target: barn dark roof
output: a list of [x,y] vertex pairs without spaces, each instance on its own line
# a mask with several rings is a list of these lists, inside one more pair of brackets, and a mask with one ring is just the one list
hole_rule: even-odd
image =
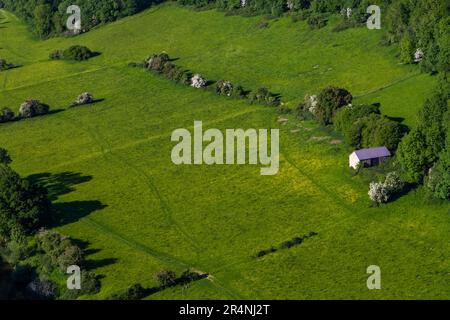
[[387,157],[392,156],[390,152],[387,148],[383,146],[384,147],[378,147],[363,149],[354,151],[359,160],[365,160],[383,157]]

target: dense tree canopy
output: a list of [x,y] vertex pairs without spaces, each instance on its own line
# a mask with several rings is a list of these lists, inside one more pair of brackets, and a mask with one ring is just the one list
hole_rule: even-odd
[[8,166],[0,164],[0,237],[9,238],[13,233],[30,234],[49,221],[50,215],[50,203],[45,189],[22,178]]

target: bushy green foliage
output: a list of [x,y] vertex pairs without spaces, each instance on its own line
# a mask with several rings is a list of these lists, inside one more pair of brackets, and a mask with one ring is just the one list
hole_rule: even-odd
[[13,64],[9,63],[4,59],[1,59],[0,57],[0,71],[4,71],[12,68],[15,66]]
[[351,135],[351,130],[356,121],[372,114],[380,114],[379,105],[347,105],[338,110],[333,117],[333,123],[336,129],[337,130],[343,133],[346,138],[350,141],[352,140]]
[[47,114],[49,111],[49,106],[37,100],[31,99],[30,99],[21,104],[21,105],[19,109],[19,116],[22,118],[30,118]]
[[389,201],[394,196],[402,192],[405,186],[405,184],[398,174],[395,172],[391,172],[386,175],[383,181],[370,183],[369,190],[368,194],[371,200],[377,203],[385,203]]
[[131,15],[144,9],[155,3],[162,2],[159,0],[79,0],[75,2],[68,0],[48,0],[44,1],[38,0],[2,0],[2,2],[7,9],[14,12],[28,22],[34,32],[41,37],[46,37],[60,33],[66,30],[66,22],[69,16],[66,11],[69,6],[75,4],[82,8],[82,13],[81,17],[83,30],[88,30],[99,24],[113,21]]
[[250,103],[254,103],[266,105],[271,106],[277,106],[281,104],[280,100],[278,96],[270,92],[267,88],[263,87],[262,87],[250,93],[249,98]]
[[332,119],[337,110],[342,107],[351,103],[353,98],[350,92],[345,89],[329,86],[322,90],[319,94],[317,98],[317,105],[313,113],[318,121],[323,125],[327,125],[332,123]]
[[154,275],[155,279],[160,286],[163,287],[170,286],[176,283],[177,277],[175,272],[170,270],[163,269],[161,270]]
[[[398,154],[399,161],[410,179],[417,182],[422,180],[427,173],[429,169],[433,167],[438,160],[441,153],[444,148],[446,139],[448,136],[449,123],[448,92],[438,92],[425,102],[423,109],[419,113],[419,125],[403,139],[399,147]],[[438,174],[439,170],[435,172]]]
[[427,72],[434,72],[448,70],[449,60],[448,61],[449,51],[449,36],[450,30],[449,26],[450,20],[449,21],[450,6],[444,1],[440,1],[418,0],[414,1],[404,0],[398,0],[386,5],[387,16],[384,22],[387,26],[388,33],[385,36],[385,42],[390,43],[400,43],[401,55],[402,62],[410,62],[408,53],[420,47],[424,53],[424,58],[420,63],[423,70]]
[[0,111],[0,123],[3,123],[8,122],[14,120],[15,116],[14,112],[10,109],[8,108],[4,108],[4,109]]
[[88,47],[77,45],[75,45],[63,50],[56,50],[50,53],[49,58],[55,60],[62,59],[67,60],[82,61],[87,60],[95,55],[94,54]]
[[111,300],[139,300],[145,297],[146,292],[142,285],[138,283],[132,285],[126,289],[120,292],[114,294],[108,299]]
[[25,234],[32,233],[42,226],[49,222],[51,209],[49,200],[45,189],[39,185],[33,184],[27,180],[22,178],[8,166],[0,165],[0,237],[9,238],[13,230],[19,230]]
[[69,265],[75,265],[82,266],[84,263],[84,254],[82,250],[72,242],[70,238],[64,236],[57,232],[48,230],[41,230],[36,237],[39,249],[41,250],[51,258],[52,264],[59,267],[62,272],[66,272],[65,271]]
[[351,145],[357,148],[365,148],[370,147],[385,146],[392,151],[396,149],[404,134],[404,130],[398,122],[389,119],[386,117],[373,113],[368,116],[362,118],[356,121],[347,133],[347,137]]

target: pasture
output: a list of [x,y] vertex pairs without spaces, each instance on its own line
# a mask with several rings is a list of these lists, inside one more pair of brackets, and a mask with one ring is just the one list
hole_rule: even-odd
[[[47,116],[0,125],[0,145],[10,151],[16,171],[48,186],[61,218],[58,230],[85,243],[89,251],[88,260],[93,270],[103,276],[101,293],[91,298],[101,299],[138,281],[147,287],[154,286],[153,274],[164,267],[180,272],[188,267],[208,273],[210,277],[184,287],[178,286],[151,295],[147,299],[335,299],[352,298],[375,299],[424,298],[441,299],[450,297],[450,205],[425,201],[422,188],[416,189],[392,203],[369,209],[368,182],[359,176],[353,176],[347,168],[350,149],[344,144],[332,144],[339,136],[311,122],[301,122],[290,115],[285,125],[279,122],[274,109],[218,96],[207,90],[198,90],[172,83],[141,69],[127,67],[129,62],[142,60],[150,54],[165,51],[177,59],[175,63],[213,80],[227,79],[249,90],[264,86],[281,95],[284,102],[293,108],[307,94],[313,94],[328,84],[345,87],[356,96],[356,102],[381,102],[383,113],[405,119],[405,124],[414,125],[416,114],[435,82],[431,76],[420,74],[415,67],[398,64],[394,48],[379,45],[381,32],[362,28],[331,33],[333,23],[324,29],[311,31],[304,22],[293,22],[287,17],[269,21],[269,28],[256,28],[262,17],[227,17],[215,11],[194,12],[168,3],[72,38],[34,39],[21,21],[8,12],[0,11],[0,56],[21,67],[0,73],[0,107],[10,107],[16,112],[22,101],[31,97],[48,103],[55,112]],[[274,176],[260,176],[258,166],[177,166],[171,163],[171,132],[178,128],[192,128],[195,120],[202,120],[204,128],[280,128],[280,172]],[[63,49],[73,44],[85,45],[102,54],[85,62],[49,61],[48,54],[54,49]],[[256,252],[310,232],[319,234],[297,246],[258,258]],[[382,269],[382,290],[368,291],[366,268],[374,263]],[[92,92],[101,101],[91,106],[67,108],[82,91]]]

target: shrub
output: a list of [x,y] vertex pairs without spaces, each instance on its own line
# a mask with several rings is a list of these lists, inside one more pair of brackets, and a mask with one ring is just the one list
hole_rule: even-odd
[[82,250],[77,246],[73,245],[66,247],[64,251],[59,255],[57,259],[59,267],[64,273],[70,265],[75,265],[79,266],[83,265],[84,261],[84,254]]
[[356,121],[372,114],[380,114],[379,105],[359,105],[355,106],[351,105],[348,105],[341,108],[337,111],[333,117],[333,123],[336,129],[344,134],[348,141],[353,141],[353,138],[351,136],[351,130]]
[[368,193],[371,200],[378,203],[384,203],[388,202],[391,197],[403,191],[405,185],[404,183],[396,172],[389,172],[386,176],[384,181],[376,182],[371,182],[369,187],[369,191]]
[[148,57],[144,62],[144,66],[148,69],[154,71],[161,74],[166,63],[170,60],[169,56],[165,53],[162,53],[158,55],[154,54]]
[[450,150],[446,150],[445,154],[442,155],[440,160],[430,169],[429,174],[426,180],[426,186],[431,192],[435,198],[440,199],[446,200],[450,200]]
[[241,85],[238,85],[234,87],[232,91],[232,97],[240,98],[244,98],[246,97],[246,93],[244,89]]
[[95,55],[94,54],[89,48],[88,48],[84,46],[76,45],[70,47],[62,52],[62,58],[66,60],[71,60],[80,61],[87,60]]
[[92,295],[97,293],[100,291],[101,285],[97,275],[95,273],[82,270],[81,273],[81,290],[70,290],[66,289],[63,294],[60,298],[64,300],[72,299],[76,299],[78,297],[82,295]]
[[206,86],[207,82],[200,74],[195,74],[191,79],[191,87],[198,88],[202,88]]
[[385,178],[384,184],[391,196],[392,195],[397,194],[403,191],[405,184],[400,177],[396,172],[391,172],[386,175],[386,180]]
[[85,93],[80,94],[75,101],[74,105],[81,105],[90,104],[94,102],[94,98],[92,94],[88,92],[83,92]]
[[155,277],[155,279],[161,287],[165,287],[170,286],[175,284],[177,279],[176,274],[175,272],[169,270],[163,269],[156,273],[154,277]]
[[314,109],[314,113],[318,121],[323,125],[327,125],[332,123],[332,119],[337,110],[342,107],[351,103],[353,98],[350,92],[345,89],[329,86],[321,91],[317,98],[317,105]]
[[37,299],[48,300],[53,299],[56,297],[58,290],[57,285],[51,281],[46,279],[40,280],[41,279],[36,279],[34,280],[28,284],[27,288],[27,292],[30,296],[31,299]]
[[270,249],[264,249],[257,252],[256,255],[257,258],[260,258],[266,255],[277,251],[277,249],[273,247],[268,248]]
[[0,113],[0,123],[8,122],[14,120],[15,115],[13,111],[12,110],[8,108],[4,108]]
[[221,80],[217,82],[216,87],[216,93],[220,95],[231,96],[233,93],[233,86],[231,82],[229,81],[223,80]]
[[292,247],[296,245],[298,245],[302,243],[304,239],[301,237],[296,237],[290,240],[286,241],[285,241],[281,243],[280,248],[285,249],[291,248]]
[[121,292],[112,295],[109,299],[112,300],[139,300],[145,297],[146,293],[145,289],[143,288],[141,284],[137,283],[132,285],[125,290]]
[[41,115],[47,114],[49,111],[49,106],[37,100],[36,100],[31,99],[26,101],[21,105],[19,110],[19,114],[21,118],[29,118]]
[[49,58],[52,60],[58,60],[63,59],[63,50],[56,50],[52,51],[49,55]]
[[371,182],[369,187],[369,191],[368,194],[371,200],[378,203],[383,203],[387,202],[389,198],[388,191],[383,183],[379,182]]
[[4,71],[10,69],[14,67],[14,65],[9,63],[4,59],[0,59],[0,71]]
[[257,103],[270,106],[277,106],[281,103],[278,96],[273,95],[275,94],[270,93],[268,89],[264,87],[258,89],[250,94],[249,99],[251,103]]

